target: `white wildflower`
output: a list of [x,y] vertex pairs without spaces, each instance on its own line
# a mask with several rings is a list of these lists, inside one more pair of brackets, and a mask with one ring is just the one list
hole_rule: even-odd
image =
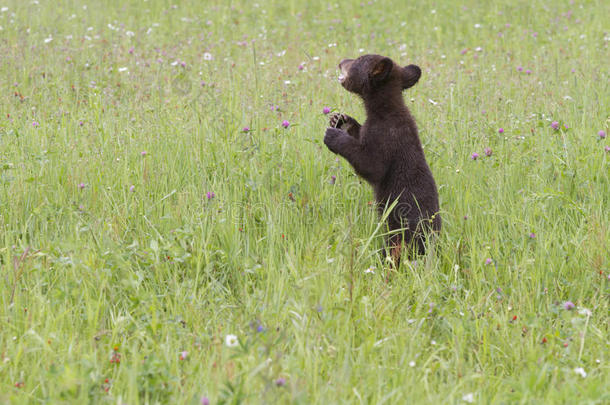
[[575,374],[576,373],[583,377],[581,378],[586,378],[587,376],[587,374],[583,367],[578,367],[574,369]]
[[239,345],[238,339],[236,335],[228,334],[230,335],[226,335],[225,339],[225,343],[227,347],[235,347]]
[[473,403],[474,401],[474,394],[472,393],[468,393],[462,397],[462,400],[469,403]]

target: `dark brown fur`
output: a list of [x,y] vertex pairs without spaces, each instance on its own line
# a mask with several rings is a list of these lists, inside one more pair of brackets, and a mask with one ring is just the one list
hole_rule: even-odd
[[345,89],[358,95],[363,99],[367,117],[363,125],[345,114],[334,114],[330,120],[330,127],[326,131],[324,142],[331,151],[342,156],[354,167],[355,171],[373,187],[378,208],[380,214],[398,198],[397,204],[388,217],[389,231],[395,231],[404,228],[403,232],[394,234],[387,240],[396,264],[399,260],[402,242],[410,249],[414,248],[417,253],[423,254],[425,249],[425,235],[430,231],[438,231],[441,227],[437,187],[425,158],[415,122],[403,100],[402,91],[416,84],[422,74],[420,68],[414,65],[401,67],[388,58],[377,55],[364,55],[355,60],[347,59],[338,64],[343,76],[341,83]]

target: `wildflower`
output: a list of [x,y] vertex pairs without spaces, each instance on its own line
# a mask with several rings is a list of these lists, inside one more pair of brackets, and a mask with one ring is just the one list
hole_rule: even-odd
[[415,361],[410,361],[409,364],[410,367],[415,367],[416,364]]
[[610,152],[610,146],[605,146],[604,148],[605,152],[608,152],[606,153]]
[[503,128],[499,128],[498,131],[498,133],[502,134],[504,131],[504,129]]
[[257,327],[256,331],[260,333],[264,332],[264,328],[263,326],[259,324]]
[[250,127],[246,126],[242,128],[242,132],[247,133],[250,131]]
[[209,61],[213,60],[213,57],[211,53],[207,52],[206,51],[203,55],[203,59],[207,61]]
[[605,139],[606,137],[606,132],[604,130],[600,130],[598,133],[599,138],[601,139]]
[[331,110],[330,107],[324,107],[323,110],[323,114],[327,115],[328,114],[329,114]]
[[551,124],[551,128],[555,129],[553,130],[558,130],[559,128],[559,122],[555,121],[554,120]]
[[129,54],[133,54],[134,52],[134,47],[131,47],[128,51]]
[[303,70],[304,69],[304,65],[303,64],[299,64],[298,66],[298,70]]
[[515,69],[519,72],[522,72],[523,71],[523,67],[521,66],[519,66]]
[[286,379],[284,378],[278,378],[275,382],[276,386],[281,387],[285,385],[286,383]]
[[329,181],[331,185],[334,185],[336,181],[336,177],[335,175],[331,175],[331,177],[330,181]]
[[147,151],[141,151],[141,156],[143,157],[147,155]]
[[570,301],[567,301],[563,303],[563,306],[565,310],[570,310],[576,307],[574,303]]
[[83,183],[81,182],[78,186],[78,188],[82,190],[83,189],[85,188],[85,183]]
[[472,393],[468,393],[462,397],[462,400],[468,403],[473,403],[474,401],[474,394]]
[[39,124],[37,121],[33,121],[32,124],[32,126],[36,128],[37,126],[38,128]]
[[134,191],[135,193],[135,187],[136,186],[132,185],[129,187],[129,191],[133,193]]
[[583,367],[578,367],[574,369],[574,371],[575,373],[580,375],[582,378],[586,378],[587,376],[587,374]]
[[366,274],[375,274],[375,267],[371,267],[367,268],[364,272]]
[[543,337],[542,341],[541,342],[542,344],[546,344],[548,341],[546,337]]
[[485,260],[485,264],[488,265],[492,264],[493,262],[494,261],[490,258],[488,258]]
[[485,148],[484,151],[485,155],[488,157],[492,156],[492,152],[493,153],[491,148]]
[[530,239],[532,239],[536,238],[536,234],[533,232],[532,231],[529,235]]
[[479,154],[475,152],[471,154],[471,159],[473,160],[477,160],[477,159],[479,156]]
[[288,128],[290,126],[290,122],[286,120],[284,120],[281,125],[285,128]]
[[215,197],[215,193],[210,191],[209,190],[206,194],[207,199],[210,200]]
[[181,360],[185,360],[187,358],[188,354],[188,352],[186,351],[182,351],[180,354],[179,359]]
[[202,397],[200,401],[201,405],[209,405],[210,403],[209,399],[208,398],[204,396],[205,397]]
[[225,336],[225,343],[227,347],[235,347],[239,345],[238,339],[237,336],[230,334]]

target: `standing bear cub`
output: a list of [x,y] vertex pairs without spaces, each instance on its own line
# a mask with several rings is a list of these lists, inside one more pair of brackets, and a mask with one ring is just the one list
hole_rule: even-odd
[[439,231],[441,226],[437,188],[423,151],[415,122],[403,100],[402,91],[415,85],[421,76],[421,69],[413,64],[402,68],[389,58],[377,55],[364,55],[356,59],[345,59],[338,64],[341,71],[339,79],[345,89],[358,95],[363,99],[367,117],[363,125],[346,114],[333,114],[330,118],[330,127],[326,131],[324,142],[331,151],[344,157],[353,167],[358,175],[372,185],[379,214],[396,202],[387,218],[390,235],[387,242],[396,266],[400,259],[400,253],[403,241],[408,250],[423,254],[425,249],[425,236],[431,231]]

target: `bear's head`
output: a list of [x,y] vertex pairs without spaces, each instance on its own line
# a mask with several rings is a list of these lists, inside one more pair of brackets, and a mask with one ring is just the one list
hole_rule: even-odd
[[393,91],[400,92],[415,85],[421,76],[421,69],[415,65],[409,65],[405,67],[401,67],[395,63],[389,58],[378,55],[369,54],[361,56],[356,59],[344,59],[339,64],[340,73],[339,80],[344,88],[349,91],[364,97],[375,94],[382,91],[385,93]]

